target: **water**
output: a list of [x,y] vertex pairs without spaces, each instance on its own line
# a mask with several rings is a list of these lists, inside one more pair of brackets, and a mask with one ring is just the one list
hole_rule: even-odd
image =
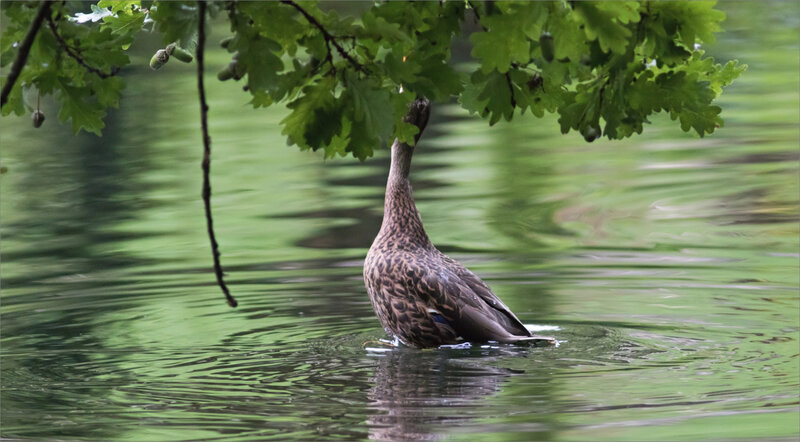
[[[720,100],[727,125],[705,140],[684,134],[666,118],[657,118],[646,134],[628,141],[584,143],[578,135],[560,136],[555,121],[526,119],[490,128],[452,106],[438,105],[415,160],[412,176],[418,205],[430,237],[443,250],[479,274],[526,323],[552,327],[545,332],[563,341],[558,348],[478,347],[440,350],[384,349],[370,342],[384,337],[364,291],[360,264],[380,224],[388,152],[370,161],[332,160],[286,147],[278,126],[281,110],[249,111],[237,84],[210,82],[214,209],[228,280],[241,306],[231,310],[214,284],[200,198],[200,147],[198,111],[190,67],[172,66],[155,74],[144,67],[155,42],[142,41],[140,67],[126,73],[130,87],[122,109],[113,113],[104,137],[72,136],[52,118],[35,131],[27,119],[3,119],[2,234],[2,436],[27,439],[164,440],[327,440],[331,439],[460,440],[795,440],[798,435],[798,308],[798,6],[787,1],[765,6],[738,2],[721,5],[729,12],[728,31],[710,51],[722,59],[738,57],[751,68]],[[224,55],[212,52],[209,63],[222,67]]]

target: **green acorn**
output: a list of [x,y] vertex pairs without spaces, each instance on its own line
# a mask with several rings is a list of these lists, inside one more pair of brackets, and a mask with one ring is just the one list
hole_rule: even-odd
[[175,43],[171,43],[164,49],[167,51],[168,55],[173,56],[181,62],[188,63],[192,62],[193,58],[191,53],[180,47]]
[[37,109],[37,110],[32,113],[33,126],[38,129],[43,123],[45,119],[45,117],[44,113]]
[[554,49],[553,38],[550,33],[545,31],[541,35],[539,41],[543,57],[547,62],[551,62],[554,58]]
[[232,36],[230,36],[220,41],[220,46],[223,48],[228,49],[228,48],[234,37]]
[[169,53],[164,49],[159,49],[153,56],[150,61],[150,67],[154,70],[160,69],[163,65],[167,63],[169,59]]
[[234,77],[233,69],[232,69],[231,65],[229,65],[225,67],[225,68],[218,72],[217,76],[220,81],[225,81],[230,79]]
[[190,52],[182,48],[178,47],[176,47],[172,55],[177,59],[180,61],[185,63],[189,63],[193,61],[193,57]]
[[600,132],[598,127],[592,126],[588,126],[583,132],[583,134],[585,141],[590,142],[590,143],[600,137]]
[[234,54],[233,59],[229,64],[229,65],[219,72],[217,76],[220,81],[225,81],[232,78],[237,81],[245,75],[246,71],[242,65],[238,63],[238,53]]
[[229,68],[232,70],[233,74],[233,78],[238,81],[240,79],[244,76],[246,72],[243,66],[235,59],[229,64]]

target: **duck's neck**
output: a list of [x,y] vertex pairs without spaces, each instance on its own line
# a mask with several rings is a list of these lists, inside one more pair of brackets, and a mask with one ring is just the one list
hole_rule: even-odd
[[429,240],[422,224],[420,216],[413,199],[411,184],[409,180],[410,166],[414,148],[396,140],[391,149],[391,165],[386,188],[384,214],[383,222],[381,228],[381,233],[395,237],[402,237],[419,245],[429,245]]

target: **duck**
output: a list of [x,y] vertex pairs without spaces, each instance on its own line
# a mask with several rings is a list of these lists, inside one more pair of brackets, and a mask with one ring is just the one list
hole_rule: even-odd
[[493,342],[511,344],[555,345],[555,338],[533,335],[518,318],[492,291],[486,283],[461,264],[438,250],[429,239],[414,201],[409,177],[412,156],[430,116],[431,104],[427,98],[418,98],[410,104],[404,121],[415,125],[418,129],[413,146],[396,138],[391,147],[391,163],[385,193],[383,220],[379,231],[366,256],[363,269],[365,287],[374,310],[384,330],[395,341],[411,347],[430,348],[475,343]]

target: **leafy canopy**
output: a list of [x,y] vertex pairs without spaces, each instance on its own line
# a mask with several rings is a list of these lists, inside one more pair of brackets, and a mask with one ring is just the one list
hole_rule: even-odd
[[[684,129],[705,136],[723,124],[713,100],[746,68],[733,60],[722,66],[704,55],[701,44],[712,43],[725,14],[714,9],[714,2],[639,1],[616,2],[491,2],[469,1],[415,2],[379,2],[361,7],[360,15],[341,15],[323,3],[285,0],[278,2],[210,2],[208,12],[229,24],[229,35],[222,44],[231,54],[231,64],[218,77],[242,82],[254,108],[283,104],[291,111],[281,123],[289,142],[303,149],[323,150],[326,157],[352,155],[360,160],[371,156],[375,147],[396,137],[413,144],[416,127],[401,121],[408,104],[419,95],[442,102],[456,97],[463,108],[488,120],[490,125],[529,111],[536,117],[557,112],[562,132],[579,131],[588,142],[602,135],[614,140],[641,133],[651,114],[664,111]],[[53,95],[60,104],[59,120],[71,123],[73,130],[100,134],[108,107],[118,107],[124,82],[117,72],[131,62],[126,53],[141,32],[160,32],[165,43],[193,50],[199,11],[194,1],[100,1],[86,12],[82,2],[55,2],[1,113],[22,115],[33,110],[32,94]],[[2,2],[3,25],[0,65],[9,68],[39,6],[30,2]],[[473,61],[455,64],[451,58],[453,42],[468,33]]]

